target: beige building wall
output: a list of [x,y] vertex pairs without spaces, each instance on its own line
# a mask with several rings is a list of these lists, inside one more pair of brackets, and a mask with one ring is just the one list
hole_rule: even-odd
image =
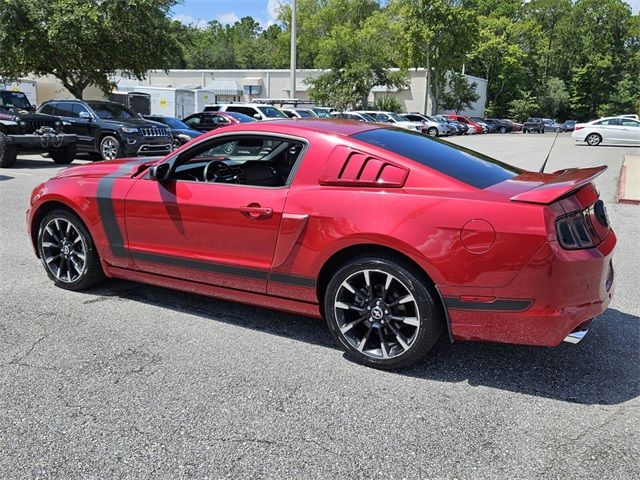
[[[229,89],[230,85],[234,92],[225,91],[216,95],[212,102],[242,101],[247,102],[260,98],[289,98],[290,80],[290,73],[288,69],[274,70],[150,70],[146,78],[141,81],[117,75],[112,79],[118,86],[118,90],[134,90],[136,86],[151,86],[194,89],[199,88],[215,90],[219,88]],[[398,98],[407,112],[431,112],[432,100],[426,101],[426,71],[422,69],[410,70],[409,88],[397,92],[378,87],[374,88],[369,97],[370,102],[385,95],[390,95]],[[50,99],[72,98],[71,94],[53,77],[36,77],[38,104]],[[309,101],[306,79],[316,77],[321,74],[322,70],[298,70],[297,75],[295,98],[304,101]],[[468,80],[477,82],[477,92],[481,97],[472,108],[463,114],[484,116],[487,81],[476,77],[467,76]],[[91,86],[84,93],[84,99],[105,99],[104,93]]]

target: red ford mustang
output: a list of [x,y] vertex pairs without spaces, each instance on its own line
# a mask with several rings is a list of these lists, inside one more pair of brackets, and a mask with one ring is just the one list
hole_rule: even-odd
[[87,288],[107,277],[118,277],[326,319],[337,342],[354,359],[372,366],[392,369],[421,359],[444,331],[454,340],[476,340],[554,346],[565,340],[578,343],[593,318],[605,310],[613,294],[612,254],[617,240],[591,180],[607,167],[564,170],[550,174],[527,172],[475,152],[410,131],[359,122],[316,120],[284,120],[237,125],[198,138],[162,159],[126,159],[68,168],[34,189],[28,214],[30,237],[48,275],[60,287],[75,290]]

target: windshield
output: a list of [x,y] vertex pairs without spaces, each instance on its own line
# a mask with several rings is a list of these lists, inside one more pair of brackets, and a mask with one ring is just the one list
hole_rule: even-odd
[[247,115],[237,112],[230,112],[228,111],[223,113],[237,120],[242,123],[249,122],[254,122],[257,120]]
[[266,107],[257,107],[266,117],[271,118],[288,118],[283,112],[273,107],[269,106],[264,106]]
[[398,114],[392,113],[388,113],[387,115],[394,120],[398,122],[406,122],[409,121]]
[[162,123],[168,126],[173,129],[191,129],[186,124],[177,119],[169,117],[145,117],[146,119],[157,122]]
[[127,108],[121,105],[112,103],[96,103],[88,102],[88,104],[99,118],[107,120],[129,120],[137,118],[137,115]]
[[331,118],[331,117],[330,113],[323,109],[315,108],[313,109],[311,109],[315,112],[319,118]]
[[299,109],[294,111],[302,118],[317,118],[317,116],[313,113],[309,111]]
[[0,94],[0,105],[9,108],[13,108],[27,110],[31,110],[31,105],[28,99],[24,93],[20,92],[2,91]]
[[486,188],[519,175],[522,170],[466,148],[433,138],[410,130],[385,128],[370,130],[356,134],[353,138],[387,150],[410,159],[477,188]]

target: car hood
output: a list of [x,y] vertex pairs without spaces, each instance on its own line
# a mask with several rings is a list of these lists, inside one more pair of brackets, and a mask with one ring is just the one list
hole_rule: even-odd
[[486,191],[498,193],[504,195],[513,201],[542,204],[549,204],[577,190],[590,182],[606,170],[606,165],[586,168],[573,168],[561,170],[551,173],[530,172],[526,171],[515,177],[487,188]]
[[57,175],[52,177],[57,179],[62,178],[78,177],[89,178],[100,178],[108,175],[117,178],[130,177],[138,173],[143,169],[165,157],[145,157],[143,158],[128,158],[109,161],[101,161],[83,165],[70,167],[60,171]]
[[154,122],[145,119],[137,118],[126,120],[121,120],[101,119],[100,122],[115,127],[123,127],[121,126],[130,127],[153,127],[168,128],[167,126],[158,122]]

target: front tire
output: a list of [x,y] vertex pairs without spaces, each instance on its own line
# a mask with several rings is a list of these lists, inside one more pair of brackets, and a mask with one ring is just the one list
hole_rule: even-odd
[[75,143],[71,143],[60,149],[54,151],[50,151],[49,154],[53,161],[57,164],[68,164],[72,162],[75,158],[77,151],[77,146]]
[[38,250],[42,262],[49,277],[59,287],[74,291],[86,289],[100,283],[105,277],[100,263],[100,259],[90,234],[82,222],[77,216],[66,210],[59,209],[51,212],[40,222],[37,241]]
[[438,131],[436,127],[430,127],[427,132],[430,137],[437,137],[438,135]]
[[506,127],[500,127],[499,131],[502,135],[503,134],[507,133],[507,131]]
[[122,157],[122,150],[120,142],[116,137],[111,135],[107,135],[100,140],[99,152],[103,160],[113,160]]
[[598,134],[596,133],[592,133],[587,136],[585,140],[587,144],[591,146],[595,146],[599,145],[602,141],[602,137]]
[[15,146],[10,143],[8,138],[5,133],[0,132],[0,167],[5,168],[9,168],[15,164],[17,157],[17,150]]
[[388,256],[364,256],[353,259],[338,270],[330,281],[325,292],[324,305],[326,321],[333,336],[349,357],[360,363],[376,368],[391,369],[403,367],[421,360],[437,341],[442,330],[443,321],[441,313],[431,289],[425,284],[422,272],[409,263]]

